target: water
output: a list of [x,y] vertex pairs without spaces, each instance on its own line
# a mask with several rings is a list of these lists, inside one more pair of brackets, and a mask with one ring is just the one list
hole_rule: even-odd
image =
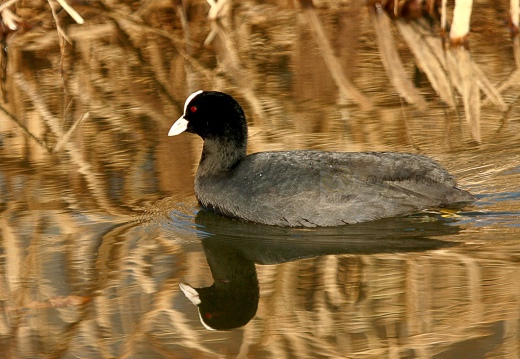
[[[401,101],[387,80],[364,7],[349,4],[343,15],[334,7],[319,12],[330,34],[338,34],[333,46],[360,90],[375,100],[377,110],[365,111],[341,97],[305,26],[300,27],[291,7],[245,3],[237,9],[237,49],[262,113],[256,114],[254,97],[230,82],[238,70],[217,56],[223,50],[195,46],[187,50],[207,69],[219,69],[207,76],[193,69],[164,38],[124,27],[135,44],[129,47],[109,24],[69,28],[77,48],[65,47],[62,58],[56,40],[30,42],[19,35],[10,44],[5,106],[40,142],[27,136],[11,118],[0,116],[0,358],[159,358],[268,357],[433,358],[520,358],[520,147],[518,85],[503,93],[510,110],[505,115],[489,103],[482,108],[482,143],[473,141],[463,115],[441,104],[424,78],[418,86],[430,103],[427,112],[421,112]],[[300,229],[268,227],[223,218],[199,209],[193,194],[193,177],[200,154],[201,140],[190,134],[167,138],[168,128],[179,115],[187,93],[200,87],[229,91],[241,101],[250,119],[250,152],[300,148],[348,151],[391,151],[424,153],[438,160],[457,176],[461,187],[474,193],[479,200],[460,211],[432,212],[336,228]],[[477,28],[471,39],[474,58],[494,84],[508,79],[514,69],[510,40],[497,22],[501,9],[482,7],[480,22],[491,28]],[[211,287],[206,303],[214,326],[239,326],[228,331],[209,331],[201,324],[197,310],[178,286],[183,282],[197,288]],[[193,44],[201,44],[210,31],[204,1],[191,8]],[[175,12],[161,9],[159,21],[150,15],[150,23],[156,27],[172,25],[167,31],[181,37],[185,34]],[[403,59],[413,74],[411,55],[402,47]]]

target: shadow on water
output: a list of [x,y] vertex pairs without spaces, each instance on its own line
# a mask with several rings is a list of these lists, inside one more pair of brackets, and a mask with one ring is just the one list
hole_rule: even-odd
[[256,314],[259,298],[259,286],[255,264],[266,265],[278,264],[306,258],[340,254],[363,255],[385,253],[419,252],[451,247],[457,243],[433,239],[429,237],[457,234],[459,229],[454,220],[446,220],[434,215],[420,215],[401,218],[392,218],[371,222],[332,228],[303,229],[285,228],[261,225],[225,218],[202,209],[196,215],[196,222],[202,235],[202,245],[214,282],[210,287],[194,288],[187,284],[181,284],[181,288],[185,294],[198,308],[201,322],[207,329],[227,330],[246,325]]

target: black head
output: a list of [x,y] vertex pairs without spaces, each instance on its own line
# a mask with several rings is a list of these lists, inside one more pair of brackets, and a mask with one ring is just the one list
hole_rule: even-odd
[[197,134],[204,139],[213,139],[236,142],[240,145],[244,145],[247,141],[247,124],[244,111],[235,99],[229,95],[221,92],[213,91],[197,91],[189,96],[185,102],[184,113],[172,126],[168,135],[173,136],[181,133],[185,131]]

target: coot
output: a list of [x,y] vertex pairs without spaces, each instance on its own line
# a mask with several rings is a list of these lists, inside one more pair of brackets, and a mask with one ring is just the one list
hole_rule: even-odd
[[417,213],[422,210],[463,204],[476,199],[468,192],[457,188],[453,176],[439,164],[424,155],[386,152],[362,152],[358,153],[317,151],[308,150],[263,152],[246,155],[247,135],[247,124],[244,111],[235,99],[225,93],[213,91],[197,91],[190,95],[185,102],[184,113],[172,126],[168,135],[173,136],[185,131],[197,134],[204,140],[202,154],[195,179],[195,193],[200,204],[207,209],[229,217],[270,225],[298,227],[335,226]]

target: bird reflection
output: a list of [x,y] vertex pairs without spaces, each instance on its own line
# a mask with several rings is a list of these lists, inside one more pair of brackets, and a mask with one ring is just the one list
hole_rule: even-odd
[[298,229],[260,225],[226,218],[201,209],[196,216],[196,223],[208,235],[201,241],[214,281],[213,286],[202,288],[195,288],[187,284],[181,284],[180,288],[190,301],[198,307],[200,320],[205,328],[211,330],[229,330],[246,325],[256,314],[259,300],[259,285],[255,265],[277,264],[307,258],[339,254],[354,254],[361,255],[381,253],[416,252],[439,249],[452,246],[457,243],[433,239],[428,237],[456,234],[460,229],[454,224],[455,220],[434,218],[430,215],[389,219],[334,228]]
[[203,239],[202,245],[214,280],[213,286],[202,288],[194,288],[185,283],[180,285],[183,292],[198,308],[200,319],[205,328],[211,330],[228,330],[245,325],[253,318],[257,310],[259,298],[259,286],[254,261],[248,258],[241,247],[237,247],[228,241],[221,241],[219,236]]

